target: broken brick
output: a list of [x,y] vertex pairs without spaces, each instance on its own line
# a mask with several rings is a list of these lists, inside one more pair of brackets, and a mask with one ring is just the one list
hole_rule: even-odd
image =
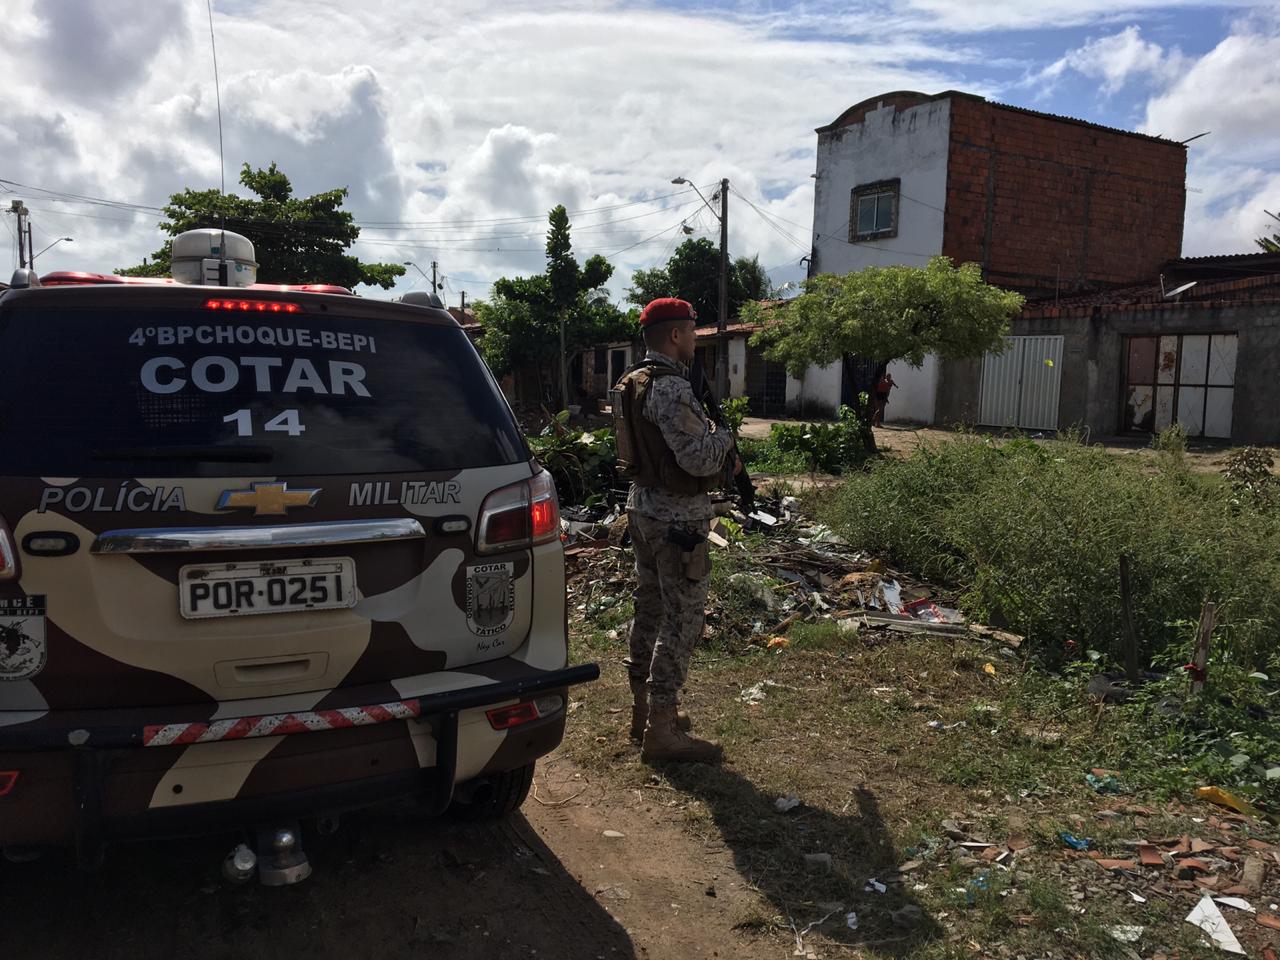
[[1218,854],[1225,859],[1235,862],[1239,862],[1241,858],[1240,848],[1235,846],[1219,847]]
[[1204,877],[1198,877],[1194,879],[1195,885],[1203,889],[1216,891],[1220,884],[1220,878],[1214,875]]
[[1270,852],[1277,849],[1274,845],[1255,838],[1250,838],[1246,843],[1251,849],[1264,852]]
[[1191,844],[1191,852],[1197,854],[1206,852],[1214,849],[1216,845],[1195,837]]
[[1260,925],[1276,930],[1280,930],[1280,917],[1267,913],[1263,913],[1259,912],[1256,916],[1256,922]]
[[1164,860],[1157,848],[1150,844],[1140,844],[1137,848],[1140,861],[1144,866],[1160,867],[1164,866]]
[[1182,871],[1192,871],[1207,874],[1213,872],[1207,864],[1200,860],[1188,857],[1180,861],[1180,867]]
[[1134,860],[1114,859],[1104,859],[1095,860],[1099,867],[1109,871],[1116,870],[1137,870],[1137,865]]

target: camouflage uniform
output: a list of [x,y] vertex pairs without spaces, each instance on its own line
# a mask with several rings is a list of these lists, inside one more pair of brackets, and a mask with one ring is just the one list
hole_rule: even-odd
[[[674,706],[685,681],[694,647],[703,630],[710,564],[706,552],[706,538],[714,513],[707,493],[680,495],[658,487],[633,484],[627,504],[638,578],[628,668],[632,677],[648,680],[650,700],[655,707]],[[724,464],[734,442],[730,433],[715,431],[689,384],[687,367],[662,354],[650,350],[645,361],[674,367],[681,375],[655,378],[645,399],[643,415],[660,430],[681,469],[696,477],[713,476]],[[687,550],[694,542],[701,542],[700,560],[686,563]]]

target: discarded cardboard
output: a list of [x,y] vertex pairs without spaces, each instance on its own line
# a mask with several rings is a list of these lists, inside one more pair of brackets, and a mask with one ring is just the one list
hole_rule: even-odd
[[1186,922],[1193,924],[1205,932],[1216,946],[1223,951],[1245,956],[1245,951],[1211,896],[1204,894],[1196,906],[1186,918]]

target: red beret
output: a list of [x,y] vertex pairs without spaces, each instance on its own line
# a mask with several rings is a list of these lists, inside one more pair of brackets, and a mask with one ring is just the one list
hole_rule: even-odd
[[696,320],[697,314],[693,307],[689,302],[676,298],[660,298],[651,301],[643,310],[640,316],[640,323],[642,327],[655,323],[671,320]]

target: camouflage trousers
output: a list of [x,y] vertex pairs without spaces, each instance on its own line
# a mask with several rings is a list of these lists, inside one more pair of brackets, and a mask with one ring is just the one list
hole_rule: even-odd
[[710,566],[707,539],[710,520],[662,521],[630,511],[629,526],[635,555],[638,584],[634,600],[635,616],[630,635],[630,654],[627,664],[630,675],[647,680],[651,704],[673,707],[685,682],[694,647],[703,633]]

